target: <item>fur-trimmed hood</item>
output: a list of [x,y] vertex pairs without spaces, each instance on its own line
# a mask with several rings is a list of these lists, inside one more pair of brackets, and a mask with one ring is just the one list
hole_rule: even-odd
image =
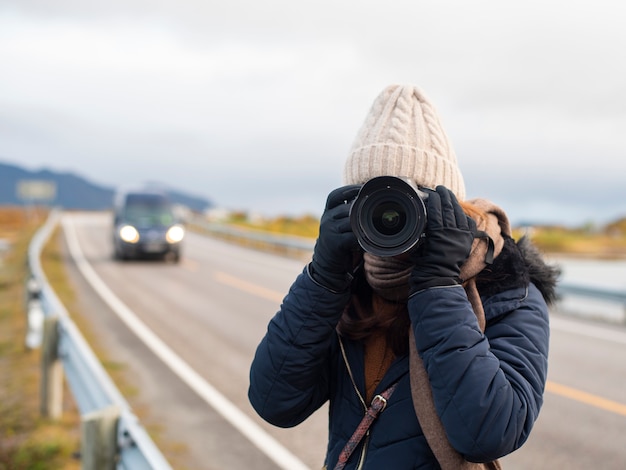
[[548,304],[552,304],[556,299],[556,287],[560,272],[560,268],[547,264],[542,255],[536,247],[525,235],[516,243],[512,238],[506,237],[504,246],[499,256],[477,276],[477,287],[481,296],[489,296],[512,288],[525,286],[530,282],[534,283]]

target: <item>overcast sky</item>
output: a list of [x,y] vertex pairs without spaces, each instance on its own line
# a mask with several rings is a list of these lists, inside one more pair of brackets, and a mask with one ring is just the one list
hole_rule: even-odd
[[429,0],[318,0],[314,2],[231,0],[220,2],[193,0],[58,0],[0,0],[0,160],[34,169],[45,168],[76,173],[93,182],[112,187],[155,180],[210,199],[220,207],[278,215],[321,214],[327,193],[341,184],[342,169],[353,139],[376,95],[392,82],[419,85],[436,105],[455,148],[470,197],[487,197],[507,210],[513,222],[604,223],[626,214],[626,5],[615,0],[575,1]]

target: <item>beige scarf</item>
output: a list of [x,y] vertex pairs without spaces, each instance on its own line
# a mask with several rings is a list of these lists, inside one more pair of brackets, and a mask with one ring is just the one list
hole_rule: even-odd
[[[415,411],[428,443],[443,470],[453,470],[502,469],[498,460],[481,464],[468,462],[451,445],[448,440],[442,423],[436,411],[428,376],[421,358],[417,350],[412,327],[409,335],[410,353],[410,377],[412,397]],[[476,285],[475,276],[502,251],[504,243],[503,235],[511,236],[510,224],[504,211],[490,202],[482,199],[477,199],[470,202],[487,216],[476,222],[481,236],[474,241],[470,255],[462,267],[460,276],[481,330],[485,329],[485,314]]]
[[413,263],[407,260],[406,261],[393,257],[381,257],[365,252],[363,255],[363,267],[366,279],[374,292],[384,299],[393,302],[407,302],[409,291],[409,278],[413,267]]

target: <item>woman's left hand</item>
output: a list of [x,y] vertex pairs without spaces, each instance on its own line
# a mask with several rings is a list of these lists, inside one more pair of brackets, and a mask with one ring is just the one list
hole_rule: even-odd
[[430,287],[455,285],[460,283],[459,279],[461,266],[469,256],[476,231],[476,224],[473,219],[466,215],[453,193],[443,186],[437,186],[436,191],[426,190],[429,196],[427,203],[427,224],[425,232],[425,239],[412,256],[415,265],[410,276],[411,294]]

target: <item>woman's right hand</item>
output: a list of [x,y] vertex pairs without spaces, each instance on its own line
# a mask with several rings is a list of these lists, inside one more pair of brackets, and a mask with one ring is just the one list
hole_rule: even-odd
[[351,227],[349,215],[352,200],[356,197],[361,187],[360,185],[348,185],[333,190],[328,196],[324,212],[320,222],[320,233],[315,245],[312,261],[309,267],[310,274],[316,282],[329,289],[338,292],[342,292],[349,286],[352,279],[353,259],[354,253],[359,250],[359,245]]

